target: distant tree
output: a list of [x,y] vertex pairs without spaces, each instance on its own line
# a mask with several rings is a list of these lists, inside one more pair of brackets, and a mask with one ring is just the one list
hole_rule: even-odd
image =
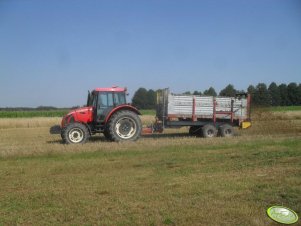
[[200,91],[195,91],[194,90],[193,95],[202,95],[202,92]]
[[273,82],[269,85],[268,92],[269,92],[270,104],[273,106],[277,106],[281,105],[281,98],[279,89],[276,83],[274,82]]
[[287,86],[287,85],[283,83],[284,84],[280,84],[278,87],[279,92],[280,94],[281,100],[280,105],[283,106],[291,105],[288,97]]
[[236,93],[246,93],[246,91],[242,89],[243,90],[236,90]]
[[51,110],[55,110],[58,108],[51,106],[39,106],[35,109],[37,110],[46,111]]
[[237,91],[232,84],[227,85],[224,89],[222,89],[219,94],[221,96],[231,97],[236,96],[234,95],[238,92]]
[[259,83],[256,87],[256,88],[255,92],[253,96],[253,100],[256,105],[263,106],[269,106],[270,104],[269,95],[267,87],[265,83]]
[[210,88],[204,91],[204,95],[211,96],[217,96],[217,94],[214,88],[212,87],[210,87]]
[[298,87],[296,83],[289,83],[287,87],[288,100],[289,100],[290,105],[297,105],[298,103]]
[[149,109],[155,109],[156,105],[156,92],[154,90],[150,89],[149,91],[148,89],[147,96],[147,104],[146,108]]
[[140,109],[154,109],[156,104],[156,92],[153,90],[152,89],[148,90],[144,88],[139,88],[134,94],[134,95],[132,99],[132,104]]
[[296,104],[301,105],[301,83],[299,83],[298,88],[298,103]]
[[252,95],[254,95],[256,91],[256,89],[253,85],[249,85],[248,89],[247,87],[247,92]]
[[191,95],[191,92],[190,91],[186,91],[182,94]]
[[132,104],[138,108],[142,109],[146,109],[147,106],[148,92],[146,89],[141,87],[142,88],[140,88],[135,92],[133,97],[132,100]]
[[247,89],[247,93],[251,95],[251,100],[252,104],[256,105],[256,103],[254,99],[254,95],[256,91],[256,89],[253,85],[249,85]]

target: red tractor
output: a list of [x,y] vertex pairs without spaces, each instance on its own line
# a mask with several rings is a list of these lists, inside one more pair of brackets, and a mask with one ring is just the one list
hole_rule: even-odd
[[138,109],[129,104],[126,103],[126,88],[114,87],[110,88],[97,88],[88,93],[87,106],[73,110],[63,117],[60,128],[54,127],[49,131],[52,133],[58,133],[58,128],[64,142],[68,144],[83,143],[87,141],[91,135],[98,133],[103,133],[108,140],[115,141],[123,141],[128,140],[132,141],[137,140],[140,136],[142,128],[142,124],[138,115],[141,115]]

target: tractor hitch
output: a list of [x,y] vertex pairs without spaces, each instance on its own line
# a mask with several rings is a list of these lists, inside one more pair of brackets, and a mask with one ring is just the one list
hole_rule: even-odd
[[60,125],[55,125],[51,127],[49,132],[51,133],[49,134],[61,134],[61,129]]

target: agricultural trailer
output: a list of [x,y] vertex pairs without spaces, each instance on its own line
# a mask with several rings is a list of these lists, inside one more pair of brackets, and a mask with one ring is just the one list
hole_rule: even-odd
[[135,141],[143,134],[163,133],[165,128],[172,128],[189,127],[189,134],[202,136],[207,138],[214,137],[218,135],[226,137],[233,136],[233,127],[247,128],[251,126],[250,115],[250,96],[247,94],[240,94],[233,97],[220,97],[193,95],[179,95],[171,93],[168,89],[164,89],[157,92],[157,101],[155,122],[153,124],[143,128],[139,115],[142,115],[137,108],[126,102],[127,88],[112,87],[110,88],[97,88],[88,93],[87,106],[73,110],[63,117],[60,126],[54,126],[50,128],[50,134],[60,134],[64,142],[68,144],[73,144],[84,143],[92,136],[99,133],[103,133],[106,139],[113,141]]

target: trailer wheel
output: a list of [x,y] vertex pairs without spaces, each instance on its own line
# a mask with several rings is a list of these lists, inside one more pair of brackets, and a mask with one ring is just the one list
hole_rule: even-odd
[[200,135],[201,135],[202,131],[202,127],[200,126],[191,126],[189,129],[189,135],[193,136]]
[[80,123],[71,123],[67,125],[67,127],[62,130],[62,134],[61,135],[63,139],[64,143],[69,144],[74,144],[85,143],[90,136],[89,132],[86,126]]
[[219,131],[221,136],[224,137],[230,137],[234,136],[234,130],[232,126],[228,124],[223,124],[225,125],[220,126]]
[[203,137],[208,138],[216,137],[217,136],[217,132],[218,132],[215,126],[211,124],[207,124],[203,126],[202,129],[202,133]]
[[108,131],[112,141],[134,141],[138,139],[140,137],[142,128],[142,124],[140,119],[138,115],[132,111],[128,111],[124,110],[126,111],[120,111],[114,114],[110,119],[108,123],[108,127],[109,129]]

